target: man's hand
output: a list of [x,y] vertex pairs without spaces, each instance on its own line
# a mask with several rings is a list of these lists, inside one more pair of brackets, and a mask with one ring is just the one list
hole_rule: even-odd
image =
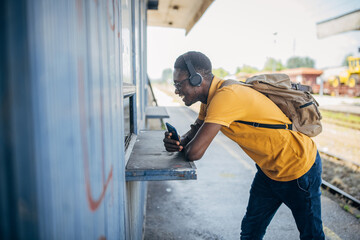
[[163,140],[164,144],[166,150],[170,152],[175,152],[182,151],[184,147],[179,143],[181,142],[171,139],[171,136],[172,134],[168,132],[165,132],[165,136]]

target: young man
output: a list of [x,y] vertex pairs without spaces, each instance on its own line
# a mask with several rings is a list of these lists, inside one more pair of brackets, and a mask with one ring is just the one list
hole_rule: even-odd
[[264,95],[249,87],[237,84],[222,86],[224,81],[213,76],[210,60],[203,54],[199,52],[188,52],[178,57],[174,65],[174,77],[175,93],[179,95],[187,107],[200,100],[202,104],[198,118],[187,133],[182,137],[180,142],[170,139],[170,133],[165,133],[164,144],[167,151],[184,151],[188,160],[193,161],[201,158],[214,138],[220,130],[228,137],[237,143],[256,163],[257,171],[250,190],[250,196],[246,213],[241,225],[241,239],[262,239],[269,224],[276,211],[282,203],[286,204],[291,210],[296,222],[301,239],[324,239],[321,217],[320,191],[321,177],[321,160],[315,144],[312,139],[302,133],[286,129],[273,129],[258,127],[236,122],[238,120],[268,124],[290,124],[291,122],[277,106]]

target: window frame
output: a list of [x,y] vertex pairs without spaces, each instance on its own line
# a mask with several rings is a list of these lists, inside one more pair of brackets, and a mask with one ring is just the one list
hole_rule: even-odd
[[[136,86],[132,84],[127,83],[123,83],[123,99],[125,99],[129,98],[129,124],[130,124],[129,128],[130,132],[129,133],[125,133],[124,131],[125,137],[124,141],[125,147],[125,151],[129,146],[129,144],[134,133],[135,125],[134,127],[135,122],[134,115],[134,99],[136,95]],[[124,126],[126,124],[125,120],[124,122]],[[125,115],[125,110],[124,113]]]

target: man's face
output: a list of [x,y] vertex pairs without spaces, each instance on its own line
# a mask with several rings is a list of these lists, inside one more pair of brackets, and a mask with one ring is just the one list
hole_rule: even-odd
[[178,94],[182,99],[186,106],[189,106],[198,101],[197,96],[195,92],[195,87],[191,86],[191,85],[189,81],[189,74],[186,72],[175,69],[174,73],[173,73],[175,89],[175,94]]

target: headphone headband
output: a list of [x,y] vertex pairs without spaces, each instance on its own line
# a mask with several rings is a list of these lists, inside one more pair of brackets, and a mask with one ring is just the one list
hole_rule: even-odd
[[194,68],[192,64],[190,59],[189,58],[185,53],[183,56],[184,59],[190,74],[191,75],[195,75],[197,73]]
[[200,86],[200,83],[201,85],[203,79],[201,75],[198,73],[196,71],[192,64],[190,59],[186,54],[181,55],[183,56],[185,63],[189,71],[190,75],[190,84],[193,86]]

